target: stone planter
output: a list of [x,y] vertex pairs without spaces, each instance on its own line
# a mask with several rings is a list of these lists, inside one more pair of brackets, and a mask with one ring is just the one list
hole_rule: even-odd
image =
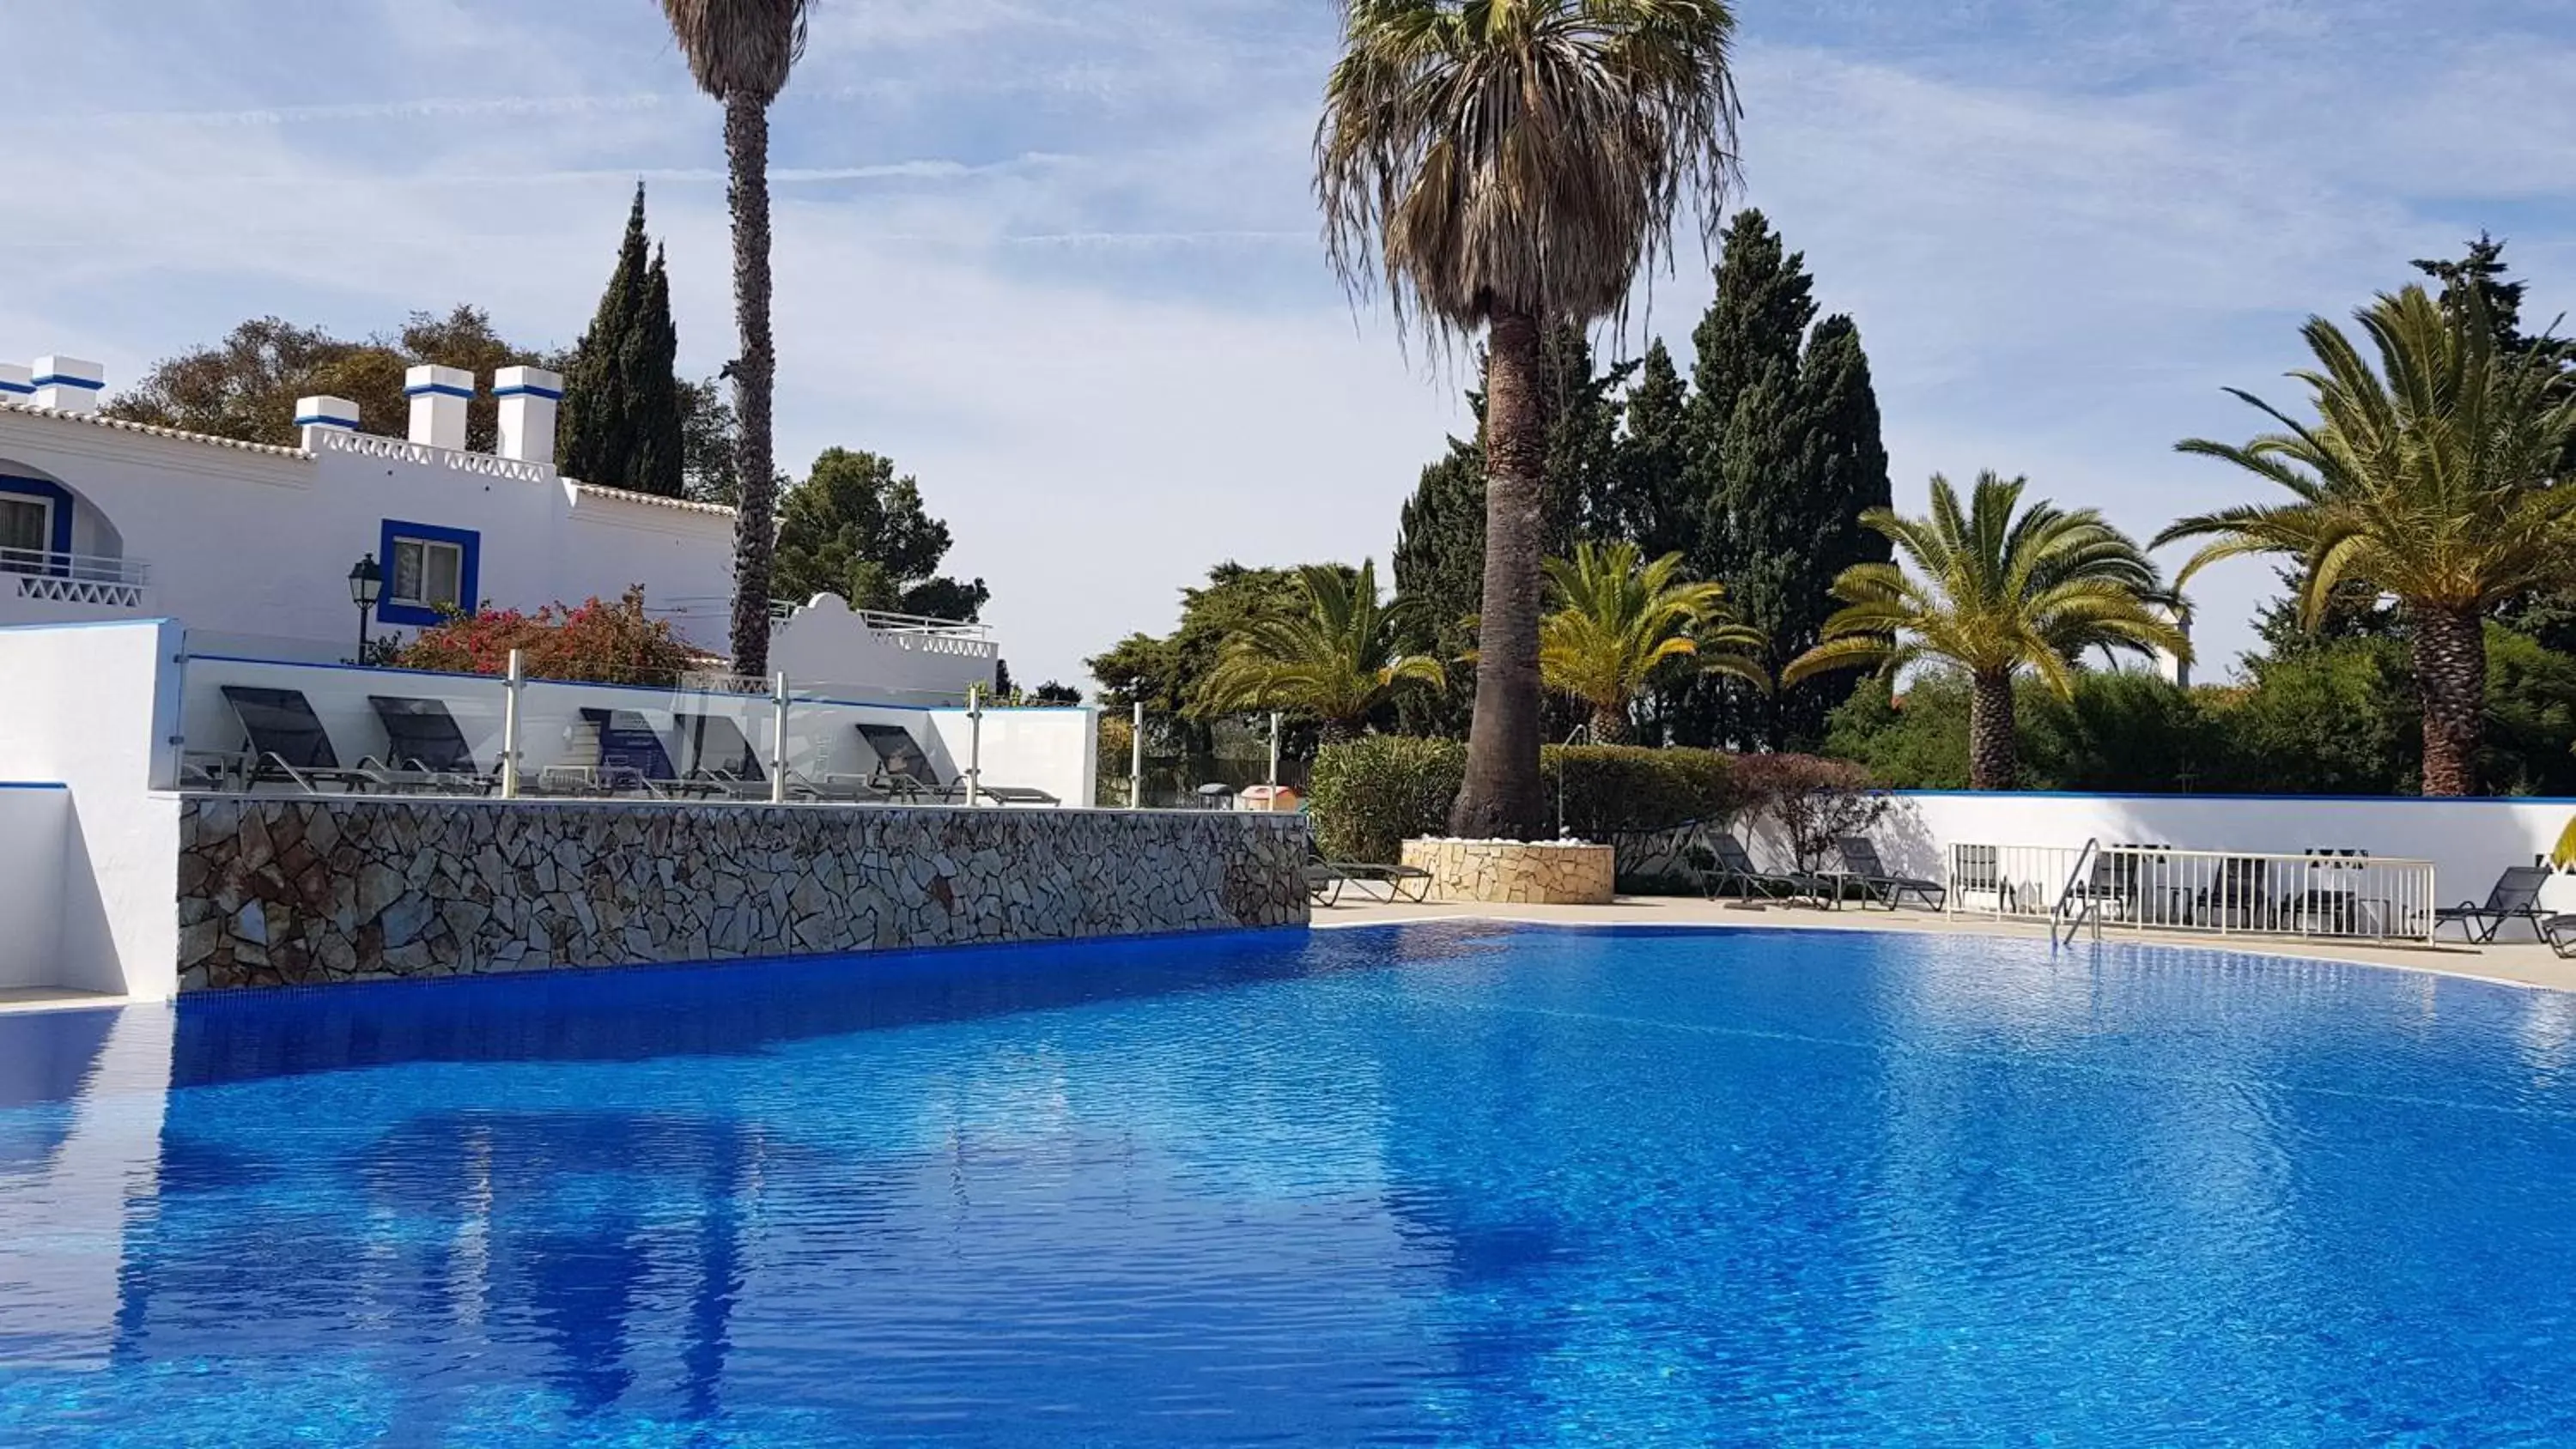
[[1415,839],[1402,843],[1402,862],[1431,873],[1430,898],[1437,901],[1527,904],[1608,905],[1614,897],[1615,853],[1611,846],[1581,843]]

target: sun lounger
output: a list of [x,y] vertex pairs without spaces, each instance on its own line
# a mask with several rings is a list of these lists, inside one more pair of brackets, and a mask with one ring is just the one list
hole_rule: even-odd
[[1844,868],[1837,880],[1860,890],[1864,901],[1874,900],[1893,911],[1909,896],[1922,902],[1928,909],[1941,910],[1947,898],[1946,888],[1939,883],[1924,879],[1895,875],[1885,868],[1873,843],[1864,837],[1844,836],[1836,842]]
[[2538,938],[2547,939],[2542,925],[2550,914],[2538,905],[2538,895],[2552,873],[2545,865],[2508,867],[2498,879],[2484,903],[2465,902],[2455,907],[2443,907],[2436,911],[2435,934],[2445,925],[2459,925],[2465,938],[2479,944],[2493,943],[2504,925],[2518,919],[2530,925]]
[[[1343,885],[1384,886],[1386,901],[1419,903],[1426,901],[1433,879],[1430,872],[1419,867],[1394,864],[1329,860],[1316,852],[1310,856],[1306,869],[1309,892],[1324,904],[1336,904]],[[1332,885],[1332,900],[1323,899],[1317,892],[1319,878],[1328,879]]]
[[463,733],[443,700],[369,695],[369,702],[386,732],[388,748],[384,761],[363,760],[359,767],[378,786],[387,789],[488,794],[499,785],[497,774],[484,772],[473,757]]
[[2549,917],[2541,923],[2542,936],[2560,958],[2576,957],[2576,915],[2558,914]]
[[[712,787],[713,792],[735,800],[768,802],[773,794],[769,777],[756,751],[735,720],[725,715],[680,713],[673,716],[691,763],[685,779]],[[787,770],[783,795],[790,800],[841,803],[882,802],[886,797],[860,776],[836,775],[817,781]]]
[[638,793],[658,798],[717,794],[712,785],[680,779],[674,771],[660,734],[641,711],[579,708],[571,752],[566,759],[544,767],[535,783],[539,793],[599,796]]
[[[903,726],[859,723],[856,727],[880,761],[870,783],[901,800],[916,801],[964,802],[969,792],[963,780],[942,781],[930,759],[910,733]],[[1059,796],[1033,788],[978,783],[975,793],[999,805],[1024,804],[1060,805]]]
[[364,789],[371,783],[363,772],[342,767],[327,732],[301,692],[292,690],[226,685],[220,691],[244,731],[249,764],[243,774],[244,789],[261,783],[290,782],[311,793],[328,784],[346,790]]
[[1700,870],[1702,888],[1709,899],[1731,890],[1745,899],[1803,897],[1822,900],[1839,898],[1838,885],[1806,872],[1767,872],[1757,866],[1742,841],[1730,832],[1718,831],[1708,837],[1710,865]]

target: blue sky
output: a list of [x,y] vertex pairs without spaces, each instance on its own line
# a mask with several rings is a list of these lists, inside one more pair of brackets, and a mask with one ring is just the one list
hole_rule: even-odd
[[[824,0],[811,54],[774,114],[781,457],[797,467],[835,443],[891,453],[956,529],[955,567],[984,575],[1016,674],[1074,677],[1081,658],[1131,630],[1169,627],[1180,587],[1224,556],[1264,563],[1387,554],[1400,500],[1463,417],[1457,383],[1402,350],[1383,313],[1349,306],[1322,263],[1306,170],[1316,94],[1335,39],[1330,0]],[[1901,505],[1919,501],[1927,474],[1997,468],[2141,532],[2244,491],[2220,466],[2171,453],[2176,437],[2253,431],[2229,383],[2286,398],[2303,316],[2342,313],[2485,226],[2507,237],[2541,323],[2576,302],[2576,22],[2549,0],[1744,0],[1745,191],[1807,254],[1826,307],[1856,314],[1875,365]],[[0,356],[94,355],[124,384],[156,358],[265,312],[362,334],[467,299],[529,342],[569,342],[589,317],[638,174],[671,252],[685,369],[708,373],[733,352],[718,113],[692,90],[651,0],[122,0],[110,6],[10,0],[0,18],[0,93],[10,97],[17,142],[0,153]],[[2197,587],[2206,678],[2224,674],[2271,579],[2250,562],[2214,570]],[[1689,248],[1614,350],[1687,337],[1709,285]]]

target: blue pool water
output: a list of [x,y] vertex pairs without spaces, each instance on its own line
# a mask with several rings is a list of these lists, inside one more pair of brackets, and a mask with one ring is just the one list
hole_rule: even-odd
[[244,996],[163,1010],[0,1018],[0,1443],[597,1445],[2512,1444],[2576,1440],[2576,998],[2389,972],[2148,949],[2079,950],[1886,934],[1571,932],[1447,925]]

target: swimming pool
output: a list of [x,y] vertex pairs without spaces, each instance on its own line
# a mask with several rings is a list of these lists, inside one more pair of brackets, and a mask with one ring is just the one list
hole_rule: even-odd
[[1885,934],[1538,930],[1446,925],[964,951],[859,961],[356,988],[195,1001],[182,1008],[0,1019],[0,1441],[680,1445],[2063,1443],[2524,1443],[2576,1435],[2576,998],[2414,974],[2132,946],[2081,949]]

